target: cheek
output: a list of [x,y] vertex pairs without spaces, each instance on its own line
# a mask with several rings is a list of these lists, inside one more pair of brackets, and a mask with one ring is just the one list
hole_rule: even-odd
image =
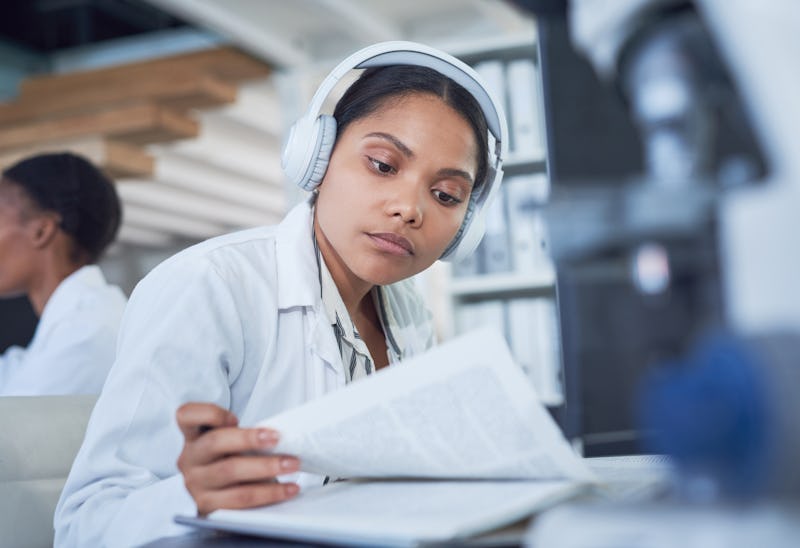
[[321,185],[316,205],[316,214],[319,225],[328,240],[338,249],[343,248],[351,238],[351,231],[354,224],[354,209],[358,203],[353,201],[344,191],[333,184],[325,188]]
[[438,239],[441,243],[442,251],[453,239],[458,232],[464,220],[465,212],[461,212],[452,216],[442,219],[439,228],[439,233],[442,235]]
[[317,205],[330,204],[334,206],[350,210],[364,199],[363,192],[359,195],[358,175],[353,170],[350,166],[341,162],[334,163],[332,158],[332,163],[329,167],[326,175],[318,188],[319,195]]

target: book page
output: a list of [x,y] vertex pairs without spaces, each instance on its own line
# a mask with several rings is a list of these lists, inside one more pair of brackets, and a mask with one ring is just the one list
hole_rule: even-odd
[[566,480],[552,481],[348,481],[308,490],[296,498],[277,505],[245,510],[217,510],[207,518],[216,523],[249,524],[248,532],[289,538],[345,541],[349,544],[396,545],[461,538],[530,516],[534,512],[580,492],[580,485]]
[[601,499],[630,502],[637,500],[650,500],[667,491],[674,473],[674,465],[671,459],[665,455],[648,454],[646,455],[629,455],[605,457],[596,457],[585,459],[587,466],[597,475],[597,483],[594,489],[594,494]]
[[454,339],[410,360],[388,368],[337,391],[263,421],[258,425],[277,429],[282,437],[274,452],[299,456],[304,471],[340,478],[368,477],[465,478],[496,479],[559,479],[592,480],[594,475],[573,451],[540,401],[531,384],[513,360],[503,337],[495,329],[483,328]]

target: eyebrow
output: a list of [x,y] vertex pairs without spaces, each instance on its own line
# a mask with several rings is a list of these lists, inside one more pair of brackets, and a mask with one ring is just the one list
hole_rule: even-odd
[[[377,137],[388,141],[392,144],[405,156],[409,158],[414,158],[415,154],[412,150],[396,137],[390,134],[382,132],[371,132],[364,137]],[[466,180],[471,186],[474,182],[472,175],[466,171],[454,168],[443,168],[437,172],[438,175],[446,177],[457,177]]]
[[365,137],[375,137],[380,138],[386,140],[390,142],[404,155],[409,158],[413,158],[415,155],[413,151],[409,148],[404,143],[394,136],[390,134],[382,132],[373,132],[366,135]]
[[470,173],[463,170],[452,168],[443,168],[437,172],[440,176],[449,177],[457,177],[463,179],[471,185],[475,183]]

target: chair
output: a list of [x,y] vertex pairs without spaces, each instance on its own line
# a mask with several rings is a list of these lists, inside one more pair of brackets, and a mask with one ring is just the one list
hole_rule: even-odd
[[75,456],[82,442],[90,414],[96,401],[96,396],[70,396],[0,397],[0,530],[2,534],[1,545],[19,547],[40,547],[53,545],[53,518],[54,510]]

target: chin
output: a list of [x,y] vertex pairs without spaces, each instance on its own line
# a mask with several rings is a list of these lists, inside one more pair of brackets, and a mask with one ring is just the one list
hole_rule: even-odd
[[420,271],[413,269],[405,269],[391,268],[385,265],[367,265],[359,275],[361,279],[375,285],[387,285],[412,277]]
[[368,272],[370,276],[369,282],[379,285],[386,285],[410,278],[428,269],[435,261],[426,262],[418,258],[411,264],[406,264],[402,269],[395,265],[388,265],[384,263],[380,265],[369,265],[373,267]]
[[389,285],[398,282],[413,276],[413,275],[396,275],[376,275],[363,278],[363,279],[371,284],[380,286]]

